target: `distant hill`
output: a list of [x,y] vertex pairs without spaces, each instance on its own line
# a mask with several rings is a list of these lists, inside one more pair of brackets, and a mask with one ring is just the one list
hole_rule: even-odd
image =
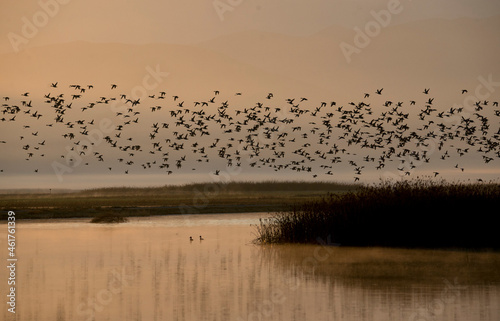
[[80,191],[81,190],[66,189],[62,189],[34,188],[32,189],[0,189],[0,195],[11,195],[32,194],[59,194],[76,193]]

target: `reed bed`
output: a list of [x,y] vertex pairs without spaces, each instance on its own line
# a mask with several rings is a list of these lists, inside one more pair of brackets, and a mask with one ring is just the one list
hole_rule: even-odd
[[323,198],[293,205],[287,210],[279,212],[268,219],[262,220],[256,227],[256,243],[333,243],[345,246],[378,246],[424,248],[483,248],[500,249],[500,239],[498,235],[498,226],[495,222],[499,215],[500,201],[500,184],[478,183],[474,184],[437,182],[422,179],[413,181],[389,182],[382,182],[376,185],[366,185],[356,190],[341,194],[329,194]]

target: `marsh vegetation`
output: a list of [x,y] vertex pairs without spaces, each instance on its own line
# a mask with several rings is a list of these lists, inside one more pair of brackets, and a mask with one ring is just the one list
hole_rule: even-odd
[[15,210],[17,219],[77,218],[92,218],[112,211],[119,212],[122,217],[180,214],[233,213],[256,212],[270,212],[284,209],[287,204],[316,198],[329,193],[343,193],[354,189],[359,185],[331,182],[273,181],[263,182],[235,182],[221,183],[215,182],[142,188],[134,187],[120,187],[100,188],[61,193],[16,193],[0,195],[0,214],[5,216],[8,210]]
[[476,183],[475,184],[438,182],[426,180],[391,182],[383,182],[377,185],[366,185],[358,189],[342,194],[330,194],[322,198],[293,205],[289,209],[278,212],[270,218],[263,220],[256,226],[257,236],[256,243],[317,243],[321,240],[346,246],[390,246],[416,248],[452,247],[457,248],[487,248],[500,249],[500,243],[496,222],[499,216],[498,209],[500,205],[500,185],[496,184]]

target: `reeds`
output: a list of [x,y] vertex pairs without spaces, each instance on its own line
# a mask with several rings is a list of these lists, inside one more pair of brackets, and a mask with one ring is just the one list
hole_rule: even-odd
[[317,243],[322,240],[347,246],[375,246],[441,248],[489,248],[500,249],[500,240],[496,218],[500,216],[500,184],[474,184],[437,182],[420,179],[393,183],[385,182],[371,186],[364,186],[354,191],[342,194],[329,194],[321,199],[291,206],[289,210],[277,213],[267,221],[263,221],[256,226],[257,234],[256,243]]

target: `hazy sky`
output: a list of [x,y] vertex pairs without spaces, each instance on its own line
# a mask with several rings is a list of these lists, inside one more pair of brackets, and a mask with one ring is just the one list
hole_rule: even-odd
[[[222,91],[216,102],[230,101],[230,113],[255,106],[255,102],[272,103],[266,97],[269,91],[275,93],[270,110],[288,107],[285,98],[309,97],[309,101],[301,102],[302,108],[313,110],[323,101],[335,101],[350,108],[351,101],[371,103],[375,115],[386,111],[386,100],[402,101],[416,116],[417,108],[424,110],[430,95],[441,112],[469,101],[485,100],[499,101],[500,68],[498,64],[500,0],[349,0],[323,1],[205,0],[137,1],[57,0],[23,1],[3,0],[0,4],[0,97],[10,96],[11,100],[3,100],[4,105],[22,106],[15,122],[9,114],[0,116],[0,141],[3,155],[0,159],[0,188],[51,187],[90,187],[100,185],[158,185],[211,179],[209,174],[224,167],[225,162],[195,163],[195,154],[171,151],[170,165],[187,154],[189,160],[180,172],[170,176],[160,175],[166,169],[144,170],[142,165],[158,160],[150,154],[152,125],[159,121],[172,123],[169,129],[162,129],[157,139],[168,149],[167,142],[179,130],[169,112],[180,107],[171,98],[177,94],[189,109],[195,110],[194,102],[213,99],[215,88]],[[89,166],[75,166],[76,170],[59,182],[50,164],[59,160],[84,137],[78,134],[86,125],[90,131],[103,116],[122,124],[104,104],[83,114],[82,107],[100,101],[102,96],[118,99],[124,93],[130,98],[137,86],[147,88],[138,109],[141,113],[140,123],[127,128],[122,138],[116,128],[110,135],[121,144],[129,144],[129,139],[148,148],[135,157],[135,164],[128,175],[123,174],[129,167],[123,162],[117,164],[115,150],[103,143],[97,150],[105,156],[106,163],[98,161],[89,151],[85,161]],[[499,177],[497,160],[486,165],[480,154],[471,153],[467,156],[417,168],[428,174],[436,170],[453,179],[460,170],[457,163],[467,168],[460,178]],[[278,178],[311,179],[312,173],[278,172],[246,166],[236,179]],[[374,21],[376,14],[390,20],[390,24],[369,41],[369,46],[358,46],[356,28],[364,29]],[[54,112],[42,96],[63,94],[74,109],[66,111],[64,124],[54,124]],[[319,179],[353,180],[353,174],[346,158],[334,176],[319,175]],[[67,86],[76,83],[83,85],[94,84],[95,88],[83,94],[83,100],[69,100],[76,90]],[[293,150],[300,148],[302,132],[288,130],[291,136],[297,134],[297,142],[286,145],[286,164]],[[377,179],[381,172],[368,165],[362,179]],[[399,172],[397,161],[387,164],[385,171]],[[346,53],[341,45],[345,42],[357,51]],[[70,131],[79,136],[74,140],[62,139]],[[159,91],[167,91],[166,101],[158,101]],[[365,164],[360,152],[354,159],[357,164]],[[319,118],[301,116],[300,121],[305,123]],[[492,109],[484,108],[484,115],[494,118]],[[211,139],[228,137],[232,135],[219,136],[214,129]],[[384,95],[375,95],[375,89],[383,87]],[[129,46],[118,44],[156,44],[148,46]],[[274,157],[271,148],[261,156]],[[215,112],[214,106],[205,106],[207,113]],[[498,130],[498,122],[493,122],[491,133]],[[430,87],[432,93],[428,96],[421,91]],[[153,113],[152,108],[160,105],[164,109]],[[111,91],[110,84],[116,82],[119,88]],[[417,107],[408,106],[410,100],[416,100]],[[396,13],[386,15],[391,8],[397,8]],[[317,174],[327,173],[330,168],[323,168]],[[463,88],[469,89],[467,96],[460,93]],[[237,91],[245,92],[241,97],[234,97]],[[41,48],[44,44],[64,44]],[[32,108],[22,104],[32,100]],[[55,82],[59,83],[57,90],[50,85]],[[86,41],[92,43],[71,43],[75,41]],[[262,145],[272,142],[264,139]],[[30,91],[29,97],[21,94]],[[331,143],[341,144],[332,138]],[[439,159],[440,152],[432,157]]]
[[[29,40],[28,46],[79,40],[98,42],[146,43],[159,42],[188,44],[211,39],[218,36],[244,30],[253,29],[296,35],[309,35],[330,26],[335,25],[351,28],[361,26],[372,18],[371,11],[378,12],[387,8],[391,4],[398,4],[403,9],[400,13],[391,17],[393,24],[410,21],[433,18],[486,17],[500,13],[500,1],[492,0],[424,0],[418,1],[398,0],[283,0],[279,1],[247,0],[160,1],[154,0],[133,1],[109,0],[51,0],[29,1],[2,0],[0,4],[0,28],[1,32],[0,51],[5,52],[13,51],[8,34],[16,34]],[[31,22],[36,30],[30,28]]]

